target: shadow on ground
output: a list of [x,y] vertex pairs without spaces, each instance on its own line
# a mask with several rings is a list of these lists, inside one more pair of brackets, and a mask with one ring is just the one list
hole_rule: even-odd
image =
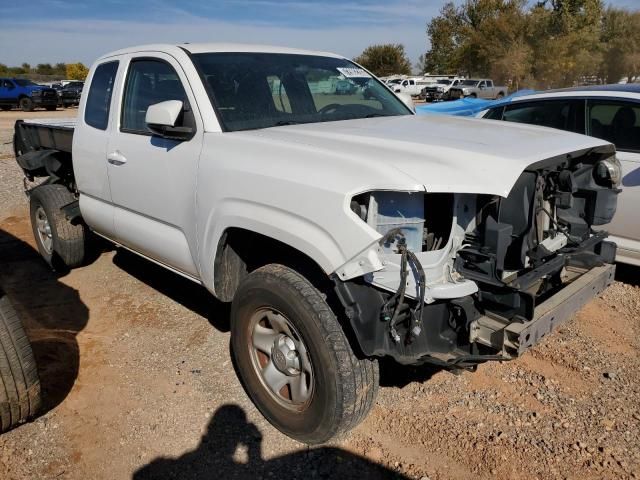
[[43,401],[41,413],[45,413],[60,404],[68,395],[77,379],[79,368],[79,351],[76,335],[86,326],[89,316],[89,309],[81,300],[76,290],[60,282],[58,275],[49,268],[34,248],[7,231],[0,229],[0,283],[23,322],[32,346],[38,369],[41,385]]
[[219,301],[203,287],[193,282],[124,249],[119,249],[114,257],[114,264],[135,278],[190,310],[207,319],[213,327],[222,332],[229,332],[229,324],[230,304]]
[[243,409],[237,405],[229,404],[221,407],[216,411],[203,438],[196,449],[176,459],[158,458],[134,473],[134,480],[142,480],[179,479],[183,480],[208,479],[245,479],[278,478],[296,479],[319,478],[344,479],[405,479],[406,477],[357,455],[335,447],[325,447],[303,450],[268,460],[262,459],[262,435],[255,425],[249,422]]

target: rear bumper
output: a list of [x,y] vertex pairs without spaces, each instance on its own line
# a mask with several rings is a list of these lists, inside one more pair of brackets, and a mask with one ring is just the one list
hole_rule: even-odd
[[540,341],[543,337],[568,320],[583,306],[590,300],[603,292],[614,280],[615,265],[605,264],[582,273],[571,283],[535,308],[534,316],[531,320],[520,323],[489,316],[481,316],[471,324],[470,340],[497,350],[504,360],[516,358]]

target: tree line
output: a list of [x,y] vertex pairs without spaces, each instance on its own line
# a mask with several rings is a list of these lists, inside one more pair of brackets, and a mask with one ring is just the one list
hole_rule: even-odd
[[[420,58],[416,69],[421,73],[458,74],[469,76],[487,76],[514,89],[526,87],[537,88],[549,88],[569,86],[582,83],[615,83],[625,78],[629,81],[640,80],[640,10],[630,10],[605,5],[602,0],[545,0],[532,2],[525,0],[466,0],[458,5],[451,2],[445,4],[438,15],[428,22],[426,32],[430,47]],[[411,66],[402,45],[375,45],[368,48],[355,60],[379,75],[410,74]]]
[[64,63],[60,62],[55,64],[45,63],[38,64],[34,67],[27,63],[23,63],[19,66],[15,67],[10,67],[0,63],[0,76],[13,77],[13,76],[26,77],[38,76],[58,79],[81,80],[85,80],[89,70],[82,62],[74,63]]

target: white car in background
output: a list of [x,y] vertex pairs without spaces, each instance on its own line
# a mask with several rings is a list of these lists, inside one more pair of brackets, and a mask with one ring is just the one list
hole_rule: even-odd
[[637,208],[640,204],[640,84],[613,84],[606,85],[555,90],[517,97],[479,113],[477,117],[489,119],[532,124],[551,127],[604,139],[616,145],[617,156],[622,165],[622,186],[623,192],[618,201],[617,213],[614,219],[606,228],[611,233],[611,239],[618,244],[617,261],[640,266],[640,225]]

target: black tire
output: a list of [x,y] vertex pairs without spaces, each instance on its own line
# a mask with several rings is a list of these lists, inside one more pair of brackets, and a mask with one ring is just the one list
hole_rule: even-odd
[[56,106],[47,106],[44,108],[48,111],[54,111],[56,110]]
[[19,105],[22,110],[26,112],[28,112],[33,111],[34,107],[33,101],[28,97],[24,97],[19,100]]
[[503,98],[504,97],[504,93],[503,92],[499,92],[496,97],[497,100],[499,100]]
[[[43,258],[52,268],[57,269],[61,267],[73,268],[82,265],[85,258],[87,236],[84,224],[80,222],[71,223],[66,217],[61,208],[75,201],[75,197],[65,186],[56,184],[37,186],[30,194],[30,208],[32,228],[38,249]],[[49,226],[47,235],[38,228],[42,213]]]
[[468,96],[471,98],[477,98],[477,94],[473,93]]
[[20,320],[5,294],[0,289],[0,434],[24,422],[37,413],[41,404],[41,394],[40,383],[33,353],[30,344]]
[[[322,295],[311,283],[298,273],[282,265],[271,264],[252,272],[241,283],[234,297],[231,312],[231,341],[234,359],[241,380],[249,396],[267,420],[283,433],[303,443],[312,444],[322,443],[353,428],[365,418],[375,402],[379,381],[378,361],[374,359],[360,359],[356,357],[339,322]],[[294,328],[304,344],[313,373],[313,382],[310,397],[304,405],[287,408],[268,387],[258,368],[253,357],[252,318],[265,308],[281,312],[284,317]]]

